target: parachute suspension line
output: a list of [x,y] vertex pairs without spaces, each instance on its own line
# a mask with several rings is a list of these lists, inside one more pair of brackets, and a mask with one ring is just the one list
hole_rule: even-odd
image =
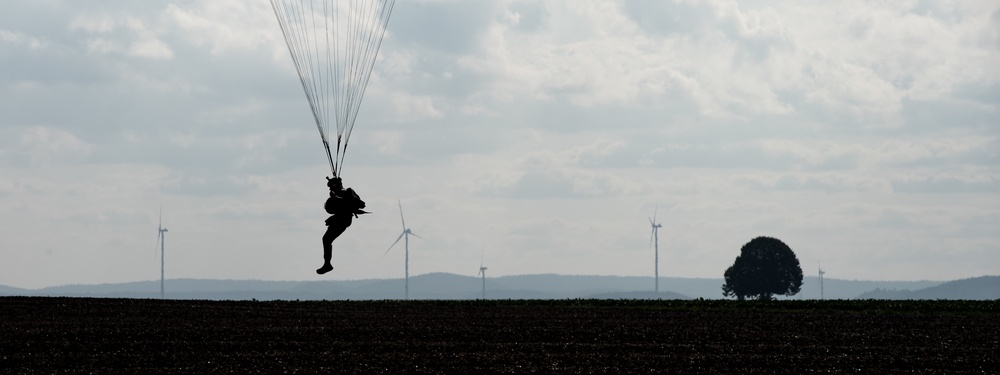
[[[333,58],[329,67],[333,69],[332,78],[334,81],[334,101],[339,100],[344,94],[342,79],[343,72],[339,63],[341,61],[339,41],[335,36],[333,42],[328,49],[328,54],[332,49]],[[341,114],[342,110],[339,103],[334,103],[334,115],[337,126],[337,133],[336,156],[333,160],[333,164],[337,167],[343,164],[338,162],[341,158],[341,138],[342,134],[341,127]],[[333,26],[334,30],[334,35],[340,36],[340,1],[334,3],[333,19],[336,21]],[[347,17],[350,18],[349,12]]]
[[348,107],[347,114],[343,149],[338,164],[342,168],[344,155],[358,114],[365,90],[370,79],[374,64],[384,36],[395,0],[388,0],[381,3],[368,3],[369,7],[362,12],[366,15],[359,19],[376,20],[374,24],[365,25],[359,22],[354,24],[354,30],[356,37],[350,39],[354,41],[365,41],[362,43],[358,42],[353,54],[355,58],[351,60],[352,67],[358,69],[350,69],[354,73],[351,81],[354,95],[348,95],[349,102],[345,103]]
[[[330,121],[329,114],[328,89],[332,84],[328,84],[324,76],[323,68],[329,66],[329,57],[324,62],[322,54],[310,53],[305,53],[310,62],[310,75],[312,79],[312,91],[316,93],[311,101],[317,102],[316,106],[319,107],[319,115],[322,119],[322,123],[316,123],[322,134],[321,137],[324,143],[324,148],[331,165],[332,176],[338,176],[338,169],[331,154],[327,137]],[[303,34],[307,36],[307,42],[311,38],[313,49],[310,51],[320,51],[320,38],[315,34],[319,28],[314,0],[309,2],[309,10],[311,27],[307,27],[305,22],[301,22]],[[324,1],[323,6],[322,20],[324,27],[325,46],[329,47],[328,17],[324,17],[327,12],[327,5]]]
[[[395,0],[270,0],[321,137],[334,176],[341,176],[347,148],[366,88],[369,82]],[[331,150],[332,136],[330,126],[336,126],[336,146]]]
[[[358,27],[360,16],[355,17],[354,15],[359,13],[359,10],[352,7],[349,11],[351,13],[346,19],[346,26],[344,31],[348,36],[344,41],[345,56],[342,77],[345,81],[342,87],[346,90],[345,95],[338,96],[338,135],[344,135],[345,131],[353,127],[350,114],[351,108],[350,103],[354,101],[354,97],[358,91],[354,77],[357,73],[357,69],[355,69],[355,59],[361,58],[358,54],[357,44],[359,43],[358,32]],[[349,132],[344,140],[342,156],[336,162],[337,165],[343,166],[343,159],[346,155],[346,144],[349,139]],[[342,147],[338,142],[338,150]]]
[[[271,4],[274,11],[301,83],[322,141],[333,175],[337,177],[337,169],[332,157],[327,137],[329,120],[327,106],[329,105],[326,100],[320,100],[322,96],[316,84],[324,81],[313,68],[321,65],[319,60],[314,61],[312,54],[308,53],[310,44],[316,45],[310,39],[316,40],[315,32],[310,32],[306,18],[303,2],[290,1],[280,5],[278,0],[271,0]],[[310,20],[315,25],[315,11],[312,3],[310,1]]]
[[[330,101],[325,99],[329,97],[334,84],[324,77],[330,77],[330,58],[330,18],[325,16],[330,12],[330,7],[328,3],[323,1],[323,40],[326,52],[326,56],[319,54],[315,55],[317,63],[316,69],[319,73],[314,80],[319,82],[322,94],[320,103],[323,107],[323,122],[326,134],[330,134]],[[326,158],[331,164],[331,171],[336,178],[337,174],[337,164],[333,162],[333,157],[330,153],[330,145],[325,136],[323,141],[328,142],[322,145],[326,150]],[[313,32],[319,29],[315,21],[317,12],[313,11],[312,15],[313,19]],[[322,51],[320,48],[319,38],[314,38],[313,42],[316,47],[315,51]],[[315,3],[310,2],[310,7]],[[322,60],[325,56],[326,60]],[[325,73],[323,68],[326,68]]]
[[[337,19],[340,6],[340,2],[334,2],[333,15],[332,20],[330,17],[331,11],[329,2],[323,1],[323,28],[326,39],[326,78],[322,81],[327,84],[326,97],[330,97],[335,98],[340,95],[338,74],[336,73],[337,51]],[[338,131],[337,136],[337,142],[338,146],[334,149],[337,154],[337,159],[330,154],[330,145],[326,144],[326,156],[330,163],[333,169],[333,176],[337,177],[341,171],[337,165],[336,161],[340,156],[340,134]],[[322,100],[327,107],[325,112],[326,118],[327,133],[329,134],[330,130],[330,113],[329,106],[333,105],[334,112],[337,110],[337,106],[328,100]],[[329,38],[333,34],[333,41]],[[333,120],[336,121],[336,115]]]

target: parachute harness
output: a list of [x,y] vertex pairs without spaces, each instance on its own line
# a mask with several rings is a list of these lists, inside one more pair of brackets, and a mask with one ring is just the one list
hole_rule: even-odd
[[[271,0],[271,4],[290,53],[322,140],[333,176],[341,176],[344,159],[351,134],[386,28],[395,0]],[[331,152],[329,139],[331,122],[336,124],[336,148]]]

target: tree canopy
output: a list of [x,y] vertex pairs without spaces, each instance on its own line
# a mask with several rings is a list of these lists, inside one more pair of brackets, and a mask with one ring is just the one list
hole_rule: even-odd
[[751,298],[761,300],[770,300],[774,294],[790,296],[799,293],[802,284],[803,274],[798,259],[790,247],[781,241],[775,238],[761,236],[753,239],[742,247],[740,255],[736,257],[734,264],[725,271],[725,283],[722,287],[724,297],[734,296],[740,300]]

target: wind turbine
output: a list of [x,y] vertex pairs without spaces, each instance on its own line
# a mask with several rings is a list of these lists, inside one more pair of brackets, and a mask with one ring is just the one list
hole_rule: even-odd
[[479,269],[479,273],[482,277],[482,299],[486,299],[485,279],[486,275],[485,272],[488,268],[483,266],[483,257],[481,257],[481,263]]
[[[165,294],[164,291],[164,247],[165,234],[168,230],[162,226],[162,203],[160,209],[160,214],[158,226],[158,233],[157,244],[159,245],[161,254],[161,272],[160,295],[161,299],[163,299]],[[155,249],[154,252],[155,255]]]
[[655,284],[655,292],[658,293],[659,292],[658,283],[659,279],[658,272],[658,229],[662,227],[662,225],[656,222],[656,214],[657,208],[654,208],[654,216],[648,219],[652,228],[651,236],[650,240],[655,252],[654,260]]
[[824,291],[823,287],[824,275],[826,272],[822,270],[821,265],[818,272],[820,285],[821,291],[821,299],[825,299],[824,296]]
[[405,285],[405,299],[408,299],[408,262],[409,258],[408,251],[408,242],[409,236],[412,235],[418,238],[423,238],[416,234],[406,227],[402,209],[401,202],[398,201],[399,205],[402,225],[403,229],[402,232],[397,239],[387,250],[384,255],[388,254],[392,247],[402,239],[405,237],[404,246],[405,244],[405,277],[404,281]]

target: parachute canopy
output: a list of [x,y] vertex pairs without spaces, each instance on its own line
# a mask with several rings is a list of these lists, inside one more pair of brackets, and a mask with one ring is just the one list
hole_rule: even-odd
[[[395,0],[271,0],[271,4],[283,34],[325,148],[333,175],[340,176],[347,147],[360,106]],[[331,129],[336,128],[334,153],[330,150]]]

